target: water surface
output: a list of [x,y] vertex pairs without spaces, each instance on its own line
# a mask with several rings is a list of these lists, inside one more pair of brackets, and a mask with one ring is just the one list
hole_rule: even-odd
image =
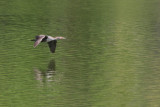
[[[84,1],[78,0],[76,1],[72,0],[66,1],[50,0],[18,1],[20,0],[10,1],[0,1],[0,52],[0,106],[27,107],[107,107],[159,107],[160,105],[159,98],[160,100],[159,82],[160,72],[160,34],[159,30],[160,24],[160,19],[159,9],[160,0],[155,0],[149,1],[145,0],[137,1],[125,0],[121,1],[111,0],[88,0]],[[42,43],[37,47],[33,49],[33,44],[30,40],[39,34],[45,34],[55,36],[63,36],[68,39],[59,41],[58,41],[55,55],[50,52],[47,44]]]

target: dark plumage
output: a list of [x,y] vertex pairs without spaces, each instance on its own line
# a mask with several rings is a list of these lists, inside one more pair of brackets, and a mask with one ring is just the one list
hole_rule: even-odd
[[48,42],[48,46],[49,46],[51,52],[54,53],[55,52],[57,40],[53,40],[53,41]]
[[31,41],[35,41],[34,46],[35,47],[41,43],[42,42],[47,42],[51,52],[54,53],[56,48],[56,44],[58,39],[66,39],[63,37],[53,37],[45,35],[39,35],[34,37],[36,38]]

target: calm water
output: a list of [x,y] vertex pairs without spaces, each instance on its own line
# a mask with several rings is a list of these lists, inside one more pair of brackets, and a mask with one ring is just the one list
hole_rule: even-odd
[[[6,0],[0,2],[0,86],[0,107],[160,107],[160,24],[160,0],[123,0],[119,1],[115,0],[46,0],[16,0],[12,1]],[[55,36],[63,36],[67,38],[66,40],[59,40],[55,54],[50,53],[48,46],[44,43],[41,43],[37,48],[33,48],[33,42],[29,41],[39,34],[45,34]]]

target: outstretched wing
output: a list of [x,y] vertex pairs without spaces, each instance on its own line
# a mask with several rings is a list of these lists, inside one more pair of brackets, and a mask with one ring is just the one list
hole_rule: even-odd
[[51,52],[54,53],[56,48],[56,45],[57,41],[55,40],[48,42],[49,47]]
[[34,47],[36,47],[42,40],[45,36],[43,35],[41,36],[36,36],[36,42],[34,43]]

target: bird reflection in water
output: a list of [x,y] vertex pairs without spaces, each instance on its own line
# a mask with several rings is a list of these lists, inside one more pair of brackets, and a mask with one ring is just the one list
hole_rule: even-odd
[[60,78],[59,76],[57,77],[56,69],[55,66],[55,62],[53,58],[52,61],[51,59],[46,70],[45,71],[41,71],[41,70],[36,68],[35,70],[34,68],[35,75],[35,79],[39,81],[41,81],[39,82],[43,84],[44,83],[49,83],[54,81],[59,82]]

